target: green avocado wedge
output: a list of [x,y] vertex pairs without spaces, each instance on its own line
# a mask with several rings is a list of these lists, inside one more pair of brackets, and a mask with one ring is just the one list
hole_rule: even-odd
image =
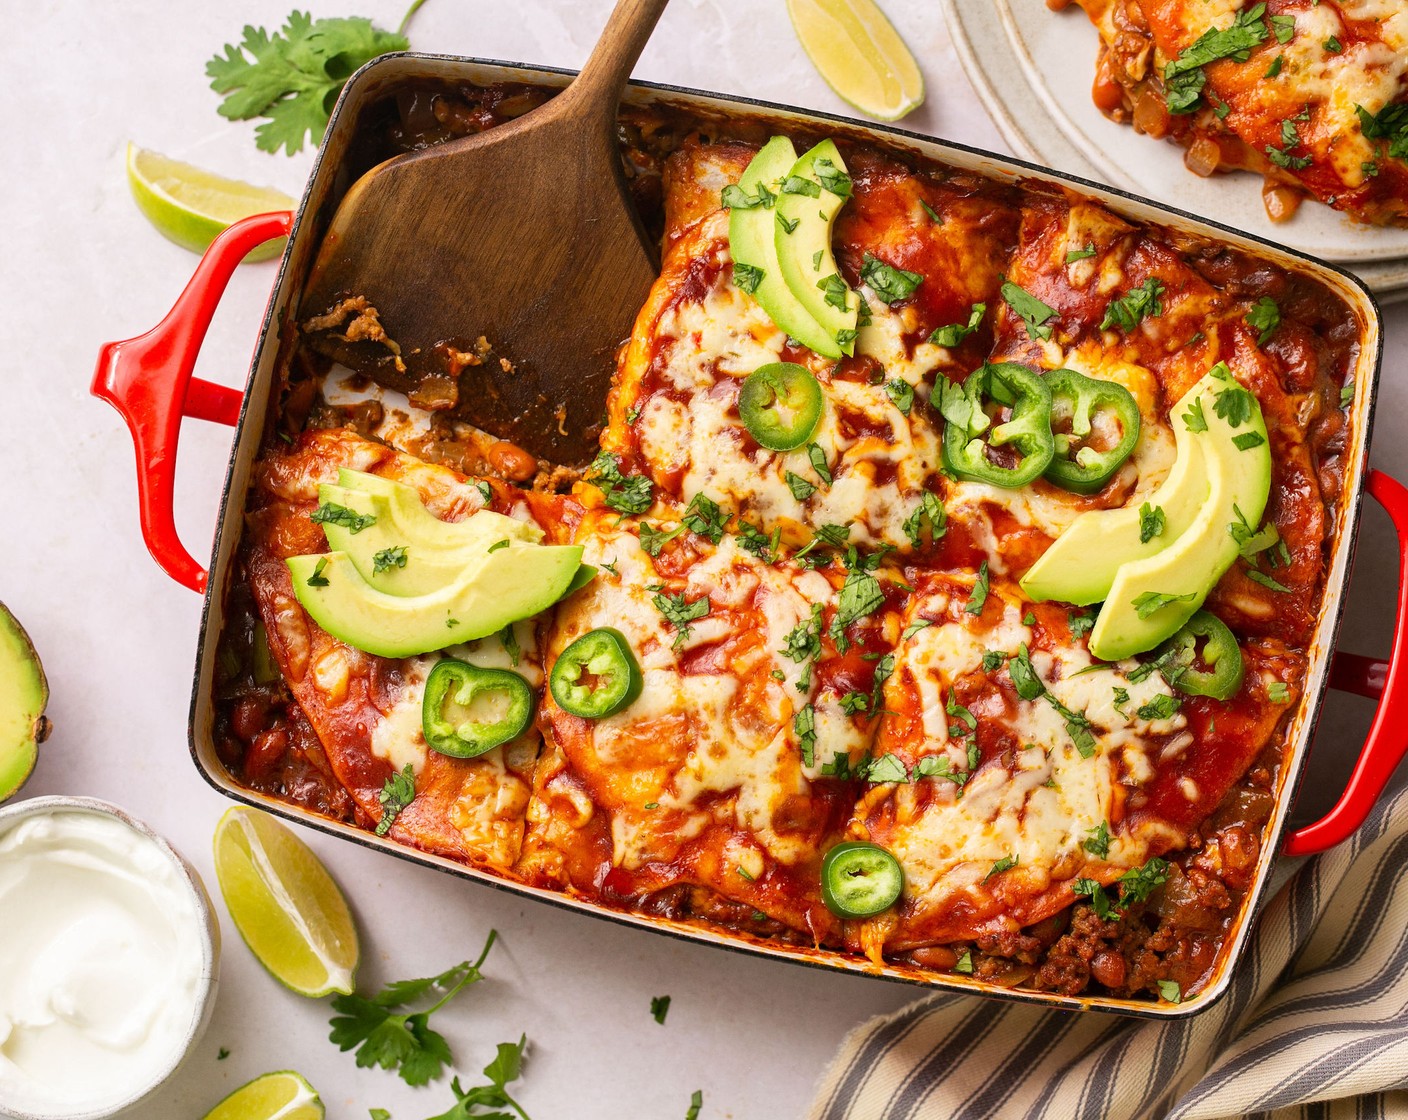
[[[821,355],[835,359],[842,357],[841,348],[792,292],[783,278],[779,263],[775,233],[783,236],[786,227],[778,224],[775,199],[771,205],[731,206],[729,226],[730,255],[735,263],[759,270],[761,276],[752,295],[775,324],[789,336]],[[787,137],[775,136],[761,148],[747,166],[737,185],[747,197],[761,199],[760,187],[780,198],[781,185],[797,161],[794,147]],[[788,237],[800,233],[799,224]]]
[[[1121,565],[1156,555],[1176,541],[1196,519],[1209,495],[1208,461],[1192,433],[1177,418],[1209,387],[1210,375],[1200,380],[1173,408],[1176,461],[1164,481],[1142,501],[1118,508],[1086,511],[1075,520],[1019,581],[1023,590],[1033,601],[1056,600],[1084,606],[1105,601]],[[1144,504],[1163,513],[1163,531],[1141,540],[1141,509]]]
[[513,623],[540,613],[565,594],[581,568],[581,546],[544,546],[519,543],[483,554],[478,564],[466,567],[457,580],[431,593],[412,596],[392,596],[373,587],[364,579],[346,553],[296,556],[286,560],[297,600],[325,631],[354,647],[377,656],[403,658],[486,637]]
[[[458,549],[465,546],[476,547],[487,538],[491,541],[506,536],[532,542],[541,541],[543,534],[537,526],[487,510],[480,510],[465,519],[455,522],[443,521],[426,509],[418,491],[413,487],[365,473],[342,469],[339,473],[339,484],[336,488],[325,484],[319,488],[321,500],[348,505],[346,490],[384,499],[388,503],[391,523],[383,528],[394,532],[398,544],[417,544],[424,548]],[[348,506],[360,512],[366,507]]]
[[4,605],[0,602],[0,803],[17,793],[31,775],[37,759],[38,747],[49,735],[51,726],[44,714],[49,696],[46,678],[39,658],[25,630]]
[[833,224],[838,212],[850,196],[851,183],[839,151],[831,140],[824,140],[800,157],[787,173],[775,206],[777,219],[774,237],[779,266],[787,287],[834,344],[845,355],[853,354],[860,298],[842,279],[831,245]]
[[1175,425],[1187,426],[1207,461],[1210,491],[1195,520],[1177,540],[1154,556],[1121,565],[1089,639],[1091,654],[1105,661],[1117,661],[1148,650],[1172,636],[1196,613],[1213,587],[1236,560],[1240,548],[1230,529],[1235,524],[1260,525],[1270,495],[1271,459],[1264,419],[1254,394],[1237,384],[1225,365],[1220,364],[1199,383],[1201,390],[1184,409],[1182,401],[1173,418]]
[[[424,527],[417,523],[411,532],[403,533],[388,498],[329,485],[320,486],[320,501],[348,508],[359,516],[376,518],[358,530],[345,522],[327,521],[322,524],[331,551],[346,553],[363,578],[375,589],[394,595],[409,596],[428,594],[456,581],[467,568],[477,565],[491,546],[505,547],[501,542],[535,544],[543,535],[537,527],[484,509],[455,524],[434,520]],[[437,540],[435,526],[465,528],[454,535],[458,543],[452,547]]]

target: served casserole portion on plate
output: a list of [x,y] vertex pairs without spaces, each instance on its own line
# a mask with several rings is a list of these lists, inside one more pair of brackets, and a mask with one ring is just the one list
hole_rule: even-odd
[[1075,0],[1099,29],[1101,45],[1093,94],[1096,105],[1110,118],[1132,124],[1136,130],[1184,146],[1187,166],[1200,175],[1239,168],[1263,175],[1266,210],[1273,220],[1288,219],[1307,196],[1358,219],[1383,226],[1408,223],[1408,85],[1408,9],[1398,0],[1216,0]]
[[[1320,283],[1182,233],[1132,223],[1073,191],[996,179],[825,136],[774,137],[755,124],[631,110],[623,116],[623,154],[644,213],[662,234],[663,270],[622,351],[597,459],[582,473],[531,461],[447,417],[474,379],[466,360],[430,410],[336,373],[315,353],[370,339],[372,313],[316,318],[293,357],[254,477],[224,637],[216,743],[232,774],[247,786],[503,877],[618,908],[1010,987],[1182,1000],[1207,981],[1254,872],[1317,617],[1341,484],[1360,322]],[[463,86],[406,96],[386,133],[399,148],[494,123],[509,90]]]

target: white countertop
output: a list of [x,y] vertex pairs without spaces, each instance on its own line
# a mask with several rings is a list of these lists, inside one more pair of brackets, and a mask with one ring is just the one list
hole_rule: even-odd
[[[0,257],[3,467],[0,513],[13,541],[0,552],[0,595],[31,632],[49,674],[55,732],[24,795],[76,793],[112,799],[168,836],[216,890],[208,846],[216,822],[229,803],[203,783],[187,756],[186,721],[200,601],[157,569],[139,538],[131,441],[117,414],[87,394],[99,344],[143,332],[165,313],[196,259],[156,235],[130,202],[122,167],[126,141],[299,195],[310,161],[257,152],[249,125],[219,118],[202,66],[248,22],[273,27],[288,13],[285,0],[243,0],[227,5],[138,0],[120,4],[36,5],[0,48],[4,114],[12,131],[3,183],[9,241]],[[503,935],[479,984],[437,1019],[469,1084],[500,1043],[526,1033],[533,1042],[519,1098],[534,1118],[683,1118],[693,1089],[704,1090],[702,1119],[774,1120],[799,1115],[824,1064],[849,1028],[918,997],[917,989],[765,961],[626,929],[432,872],[304,831],[348,893],[363,932],[362,985],[435,973],[478,951],[491,926]],[[161,1120],[201,1116],[231,1089],[268,1070],[297,1068],[320,1090],[333,1117],[366,1117],[368,1107],[388,1108],[397,1120],[423,1120],[454,1103],[447,1083],[415,1091],[381,1070],[360,1070],[326,1041],[329,1007],[288,994],[255,964],[216,899],[226,935],[220,1000],[210,1029],[194,1060],[140,1113]],[[636,75],[846,113],[801,55],[779,0],[674,0]],[[412,46],[424,50],[578,67],[595,39],[610,2],[430,0],[411,27]],[[1001,151],[1001,142],[961,73],[936,5],[928,0],[888,0],[885,6],[924,66],[930,102],[903,123],[910,128]],[[207,556],[230,438],[227,430],[189,421],[184,430],[177,484],[177,521],[193,553]],[[209,334],[197,373],[225,384],[242,385],[274,266],[241,268]],[[1376,512],[1367,519],[1344,645],[1367,652],[1385,650],[1396,567],[1387,520]],[[1408,307],[1390,308],[1375,464],[1408,477],[1408,441],[1399,436],[1408,402]],[[1337,699],[1326,709],[1315,767],[1329,773],[1358,747],[1368,704]],[[344,0],[315,7],[314,16],[366,15],[393,28],[404,10],[401,0]],[[651,996],[674,997],[664,1028],[649,1017]]]

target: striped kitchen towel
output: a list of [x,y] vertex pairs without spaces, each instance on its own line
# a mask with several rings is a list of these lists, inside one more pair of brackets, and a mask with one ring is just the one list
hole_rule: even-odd
[[1353,840],[1302,864],[1266,905],[1228,992],[1211,1009],[1184,1021],[1155,1023],[1093,1013],[1054,1011],[948,994],[925,998],[901,1012],[868,1022],[852,1032],[824,1077],[810,1114],[811,1120],[1132,1120],[1250,1117],[1281,1120],[1387,1117],[1408,1118],[1408,789],[1385,798]]

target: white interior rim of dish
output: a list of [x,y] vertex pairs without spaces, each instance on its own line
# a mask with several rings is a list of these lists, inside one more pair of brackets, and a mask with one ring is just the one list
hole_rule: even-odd
[[[1356,269],[1379,292],[1408,284],[1408,229],[1382,228],[1360,224],[1309,199],[1288,223],[1271,223],[1262,202],[1260,176],[1239,172],[1201,178],[1184,167],[1182,147],[1134,133],[1130,126],[1111,121],[1095,106],[1090,93],[1099,46],[1098,31],[1078,6],[1059,13],[1050,11],[1043,0],[943,0],[956,48],[1006,140],[1029,158],[1206,216],[1311,255],[1360,266]],[[1127,164],[1117,160],[1120,155],[1135,155]]]

